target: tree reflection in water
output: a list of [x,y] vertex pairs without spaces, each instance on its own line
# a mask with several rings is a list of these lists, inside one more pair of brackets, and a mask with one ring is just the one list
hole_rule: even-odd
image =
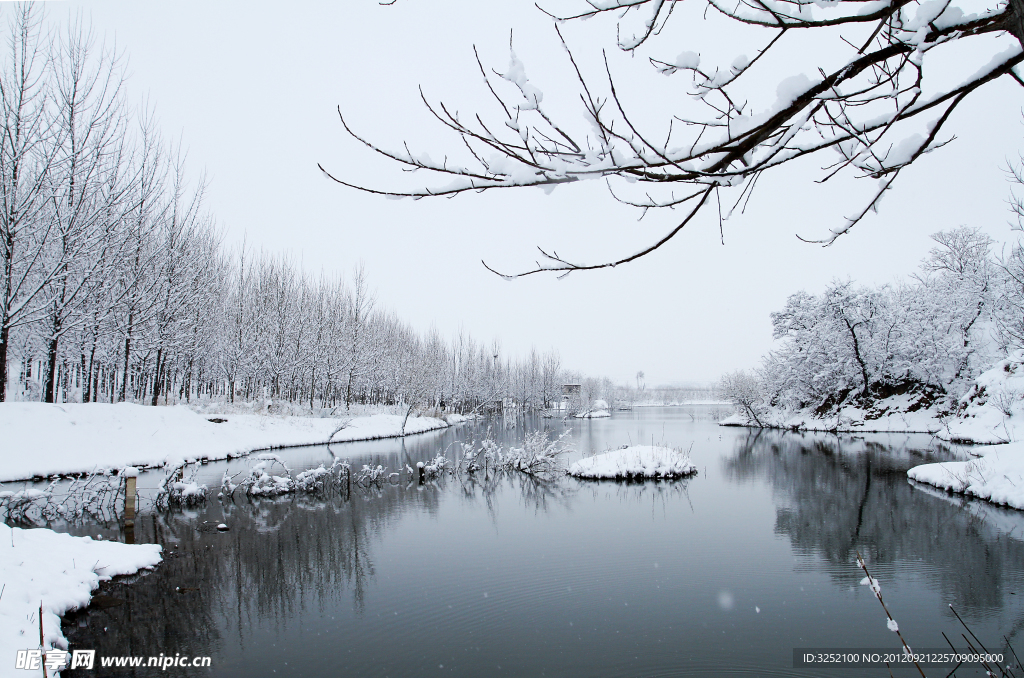
[[1003,607],[1008,587],[1020,592],[1024,587],[1024,513],[960,499],[928,488],[913,487],[905,473],[913,465],[951,459],[952,449],[915,449],[909,436],[891,436],[890,444],[854,437],[758,430],[739,440],[733,455],[725,461],[726,473],[736,481],[764,477],[775,492],[775,533],[787,536],[797,553],[815,554],[834,566],[828,572],[842,586],[858,585],[862,573],[853,566],[856,548],[873,564],[873,574],[883,580],[897,562],[928,562],[927,573],[942,592],[943,599],[969,615]]
[[[353,610],[363,614],[366,590],[376,575],[373,551],[387,530],[406,513],[436,514],[441,496],[456,484],[464,502],[482,502],[494,520],[494,494],[511,488],[518,492],[525,506],[541,513],[554,504],[569,506],[575,487],[562,479],[544,480],[523,475],[492,472],[441,478],[425,484],[397,484],[334,496],[291,495],[282,497],[211,501],[205,508],[141,515],[135,526],[139,541],[165,544],[165,561],[154,571],[104,584],[97,603],[86,610],[65,615],[64,631],[73,648],[96,649],[98,655],[210,654],[226,643],[246,644],[244,630],[258,622],[283,623],[301,610],[330,608],[350,597]],[[160,669],[124,669],[124,675],[156,675]],[[217,532],[216,525],[222,521],[231,527],[227,532]],[[225,627],[238,631],[237,637],[224,638]]]

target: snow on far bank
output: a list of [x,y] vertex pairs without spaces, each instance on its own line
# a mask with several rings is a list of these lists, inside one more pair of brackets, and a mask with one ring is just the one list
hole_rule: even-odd
[[133,574],[144,568],[154,568],[161,560],[161,546],[153,544],[131,545],[57,533],[45,528],[31,529],[12,528],[0,523],[0,579],[3,583],[3,591],[0,597],[0,655],[9,668],[13,667],[18,650],[39,649],[39,609],[42,602],[45,650],[53,647],[67,649],[67,642],[61,631],[60,616],[71,609],[86,607],[99,583],[118,575]]
[[727,400],[704,399],[706,400],[693,399],[695,400],[636,402],[631,405],[636,408],[647,407],[677,407],[693,405],[707,406],[732,406],[734,402]]
[[921,465],[910,469],[907,474],[910,479],[953,492],[1024,510],[1024,441],[977,448],[984,456],[968,461],[944,462]]
[[696,468],[691,462],[688,454],[667,447],[657,446],[633,446],[606,452],[582,459],[572,464],[566,472],[571,476],[587,479],[630,479],[651,478],[672,479],[696,474]]
[[[936,417],[936,411],[931,408],[914,409],[918,398],[912,394],[895,395],[878,401],[868,410],[852,406],[843,407],[838,413],[820,417],[810,410],[790,411],[772,410],[758,416],[763,427],[796,430],[830,432],[926,433],[937,434],[943,429],[943,422]],[[719,422],[721,426],[758,426],[746,413],[739,411]]]
[[[347,419],[228,414],[206,417],[184,407],[150,407],[132,404],[52,404],[13,402],[0,405],[0,481],[22,480],[34,477],[76,473],[127,466],[153,467],[186,461],[223,459],[265,449],[395,437],[402,436],[403,416],[380,414]],[[444,420],[426,417],[410,417],[405,424],[405,435],[448,427]],[[448,417],[454,424],[459,420],[457,415]]]
[[[919,394],[902,394],[875,401],[869,410],[846,405],[837,413],[821,416],[809,409],[793,412],[770,409],[758,414],[761,427],[834,432],[930,433],[941,439],[957,443],[989,445],[1024,440],[1024,351],[1016,351],[978,377],[965,395],[958,402],[938,401],[924,405]],[[759,426],[747,412],[739,411],[718,423],[724,426]]]

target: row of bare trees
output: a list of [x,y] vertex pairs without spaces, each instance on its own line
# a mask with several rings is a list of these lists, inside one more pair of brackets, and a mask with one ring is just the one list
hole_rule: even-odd
[[0,384],[7,383],[10,354],[24,348],[30,335],[43,355],[41,383],[45,400],[53,401],[58,379],[58,363],[65,344],[82,331],[98,306],[117,294],[118,265],[131,241],[125,236],[132,221],[146,216],[142,206],[153,190],[144,180],[147,162],[159,147],[149,131],[149,117],[132,115],[123,93],[124,74],[117,55],[99,46],[79,21],[69,21],[58,33],[47,30],[34,5],[17,5],[8,21],[7,42],[0,78],[0,243]]
[[280,399],[320,408],[357,403],[411,403],[473,409],[510,398],[527,407],[538,407],[560,394],[562,369],[556,353],[514,361],[465,335],[446,341],[434,330],[423,336],[389,312],[378,308],[361,267],[351,280],[309,276],[287,259],[242,249],[228,253],[204,204],[204,181],[188,181],[182,151],[161,139],[149,108],[133,109],[124,90],[124,71],[118,55],[99,45],[81,23],[72,20],[53,30],[33,4],[17,5],[7,18],[7,48],[0,65],[0,400],[168,403],[206,398]]

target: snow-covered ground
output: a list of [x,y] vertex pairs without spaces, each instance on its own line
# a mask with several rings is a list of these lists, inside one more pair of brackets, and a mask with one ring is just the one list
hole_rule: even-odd
[[957,416],[949,420],[939,435],[944,439],[959,442],[990,444],[1024,440],[1024,359],[1024,351],[1017,351],[979,376],[972,386],[960,401]]
[[589,408],[580,412],[575,415],[576,418],[587,418],[591,419],[598,418],[607,418],[611,416],[609,412],[610,408],[608,404],[605,400],[599,399],[593,402]]
[[599,454],[576,461],[568,469],[567,473],[572,476],[587,479],[677,478],[691,475],[697,472],[687,453],[666,447],[658,446],[632,446]]
[[130,545],[62,534],[46,529],[27,529],[12,528],[0,523],[0,580],[3,588],[0,597],[0,655],[8,670],[13,670],[17,651],[39,649],[40,632],[39,615],[41,603],[45,650],[53,647],[67,649],[67,642],[61,631],[60,616],[70,610],[87,606],[93,592],[101,582],[117,575],[133,574],[144,568],[153,568],[161,561],[161,546],[153,544]]
[[[243,455],[257,450],[402,436],[403,415],[379,414],[348,419],[287,416],[283,417],[249,414],[201,415],[185,407],[150,407],[131,404],[50,404],[17,402],[0,404],[0,481],[20,480],[34,477],[76,473],[127,466],[150,467],[187,461],[220,459]],[[425,417],[410,417],[405,425],[405,435],[447,427],[448,423],[440,419]],[[448,421],[455,423],[463,419],[458,415],[450,415]]]
[[985,446],[974,450],[984,455],[968,461],[945,462],[928,464],[915,467],[908,471],[908,477],[916,481],[925,483],[953,492],[1024,510],[1024,442]]

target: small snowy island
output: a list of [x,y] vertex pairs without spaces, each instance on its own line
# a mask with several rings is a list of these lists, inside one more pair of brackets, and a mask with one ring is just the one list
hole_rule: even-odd
[[611,415],[609,411],[609,406],[607,402],[603,400],[595,400],[591,407],[580,412],[575,415],[576,418],[585,418],[589,419],[602,418],[609,418]]
[[609,451],[579,460],[571,465],[567,471],[568,475],[584,479],[605,479],[628,480],[655,479],[675,479],[692,476],[698,472],[687,453],[664,446],[632,446],[621,449]]

